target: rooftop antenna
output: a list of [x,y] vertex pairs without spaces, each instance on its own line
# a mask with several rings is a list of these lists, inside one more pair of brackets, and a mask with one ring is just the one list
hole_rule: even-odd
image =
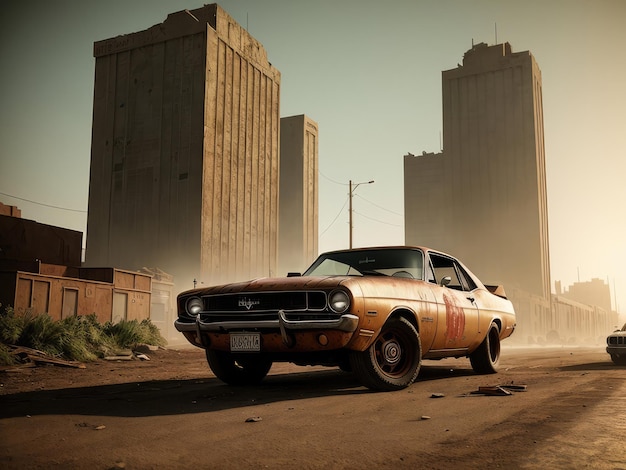
[[497,29],[497,23],[494,23],[495,38],[495,42],[496,46],[498,44]]
[[249,31],[248,18],[248,12],[246,12],[246,30]]

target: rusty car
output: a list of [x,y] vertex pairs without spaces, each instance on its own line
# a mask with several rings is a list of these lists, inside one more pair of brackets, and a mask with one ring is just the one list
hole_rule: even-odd
[[496,373],[500,357],[501,341],[513,333],[516,324],[514,309],[502,286],[486,286],[456,258],[442,252],[419,246],[397,246],[340,250],[321,254],[303,274],[293,273],[281,278],[262,278],[249,281],[195,289],[180,293],[177,298],[178,317],[174,325],[192,345],[205,349],[208,363],[217,378],[230,385],[256,385],[265,378],[274,362],[289,362],[299,365],[317,365],[332,366],[353,372],[362,385],[374,390],[389,391],[402,389],[413,383],[418,375],[423,359],[459,358],[468,357],[474,371],[481,374]]

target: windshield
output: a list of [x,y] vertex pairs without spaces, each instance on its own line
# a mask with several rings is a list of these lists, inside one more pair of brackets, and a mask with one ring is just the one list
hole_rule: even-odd
[[304,274],[306,276],[360,276],[371,275],[400,277],[423,280],[423,253],[416,249],[401,249],[380,249],[345,251],[322,254]]

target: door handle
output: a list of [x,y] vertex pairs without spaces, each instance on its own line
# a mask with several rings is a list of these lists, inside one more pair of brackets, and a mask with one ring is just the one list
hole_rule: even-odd
[[471,297],[467,297],[468,300],[472,303],[474,303],[475,299],[476,298],[469,296]]

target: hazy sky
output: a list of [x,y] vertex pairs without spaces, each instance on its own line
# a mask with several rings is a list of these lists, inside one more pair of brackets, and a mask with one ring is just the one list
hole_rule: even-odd
[[[218,3],[265,46],[270,61],[281,73],[281,117],[304,114],[318,122],[320,134],[320,251],[348,247],[348,182],[376,181],[357,188],[354,199],[354,246],[404,243],[403,215],[403,154],[439,151],[442,128],[441,71],[455,68],[473,43],[510,42],[514,52],[531,51],[542,70],[552,281],[561,280],[564,286],[596,277],[608,281],[621,312],[626,310],[626,10],[625,0],[420,1],[416,0],[224,0]],[[1,0],[0,9],[0,202],[20,207],[24,218],[86,232],[94,69],[93,42],[142,30],[164,21],[168,13],[200,7],[211,0]]]

